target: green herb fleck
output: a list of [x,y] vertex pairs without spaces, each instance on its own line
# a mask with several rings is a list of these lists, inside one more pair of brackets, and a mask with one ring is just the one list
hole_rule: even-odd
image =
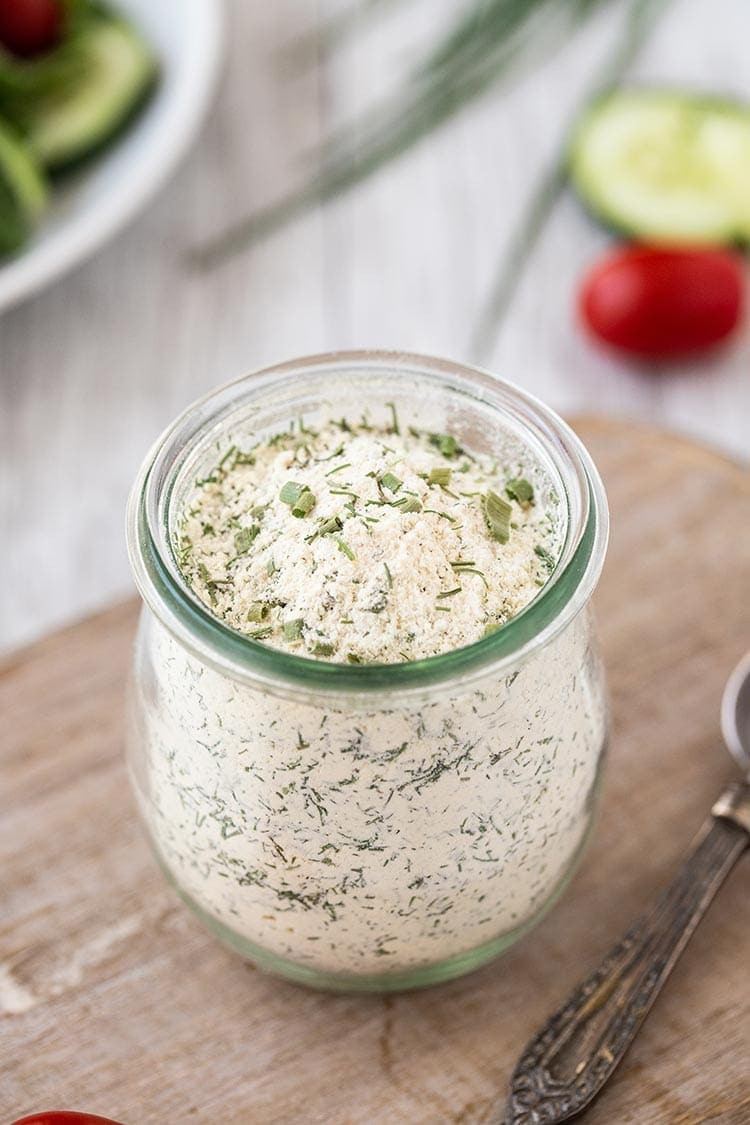
[[440,467],[438,466],[431,469],[428,478],[428,484],[435,484],[446,488],[450,483],[452,470],[448,467]]
[[553,570],[556,564],[555,559],[549,551],[541,545],[537,544],[534,548],[534,552],[538,556],[550,573]]
[[451,566],[460,574],[473,574],[480,577],[486,589],[489,588],[486,578],[483,572],[470,563],[464,564],[451,563]]
[[304,492],[308,490],[306,485],[290,481],[284,484],[279,494],[279,498],[283,503],[287,504],[291,507],[297,503]]
[[269,636],[273,633],[273,628],[270,626],[266,626],[248,634],[250,638],[257,640],[263,639]]
[[462,587],[459,586],[443,592],[437,595],[438,599],[442,599],[456,595],[462,591]]
[[392,421],[391,432],[397,435],[400,435],[400,429],[395,405],[392,401],[385,404],[390,410],[392,417]]
[[347,543],[338,536],[333,537],[339,548],[350,560],[354,561],[356,556]]
[[463,452],[460,447],[454,436],[449,434],[431,433],[429,439],[431,444],[439,449],[442,455],[449,459],[456,457],[459,453]]
[[306,488],[299,497],[297,501],[291,507],[292,515],[298,518],[304,518],[312,509],[315,505],[316,499],[314,495],[310,490]]
[[388,565],[384,562],[384,569],[386,576],[387,583],[389,588],[393,588],[393,581],[391,573]]
[[312,651],[314,655],[323,656],[328,656],[333,655],[335,648],[333,644],[325,642],[316,642],[313,647]]
[[254,465],[256,461],[255,455],[248,451],[237,450],[231,466],[233,470],[236,466],[245,465]]
[[302,639],[302,631],[304,624],[304,619],[299,618],[284,622],[283,633],[285,641],[294,642]]
[[397,493],[402,486],[403,482],[391,472],[387,472],[379,478],[379,482],[382,487],[386,488],[393,493]]
[[509,540],[511,505],[492,490],[488,490],[483,502],[484,512],[492,537],[503,544]]
[[236,532],[234,538],[235,548],[238,554],[243,554],[247,552],[260,531],[260,527],[254,523],[251,527],[243,528]]
[[343,523],[339,516],[328,517],[322,520],[321,521],[318,528],[318,534],[322,535],[334,533],[341,530],[343,526]]
[[414,513],[422,510],[422,505],[420,500],[414,496],[406,496],[395,502],[394,502],[393,506],[398,507],[403,513]]
[[529,508],[534,502],[534,492],[533,487],[529,481],[524,478],[515,478],[508,481],[505,488],[506,495],[510,498],[516,500],[522,508]]
[[267,604],[260,602],[252,602],[248,611],[247,618],[249,621],[256,622],[263,622],[267,616],[269,611],[269,607]]

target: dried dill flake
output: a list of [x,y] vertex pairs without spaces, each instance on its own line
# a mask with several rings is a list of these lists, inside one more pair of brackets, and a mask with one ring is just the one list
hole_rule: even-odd
[[260,527],[255,524],[247,528],[243,528],[236,532],[234,538],[235,548],[238,554],[242,554],[248,551],[256,538],[260,531]]
[[431,444],[437,447],[442,455],[447,458],[453,458],[457,456],[462,452],[461,448],[453,435],[447,434],[435,433],[430,435],[429,439]]
[[533,487],[529,481],[524,478],[515,478],[507,482],[505,489],[506,495],[511,499],[516,500],[522,508],[526,508],[530,506],[534,503],[534,492]]

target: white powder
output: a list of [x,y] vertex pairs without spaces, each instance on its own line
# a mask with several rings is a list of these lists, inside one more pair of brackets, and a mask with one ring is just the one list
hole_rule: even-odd
[[[180,533],[179,563],[193,589],[211,610],[234,628],[276,647],[337,662],[390,663],[424,658],[469,644],[519,612],[538,592],[555,560],[555,525],[537,501],[517,502],[516,491],[532,491],[526,480],[519,484],[487,460],[463,452],[449,436],[378,430],[328,422],[316,434],[308,430],[280,435],[244,454],[232,449],[194,492]],[[506,542],[499,541],[486,517],[486,496],[491,490],[510,521]],[[301,515],[283,500],[285,488],[302,495]]]

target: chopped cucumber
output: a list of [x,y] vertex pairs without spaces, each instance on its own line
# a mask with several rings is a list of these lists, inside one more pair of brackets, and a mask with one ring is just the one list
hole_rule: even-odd
[[573,134],[569,152],[569,172],[574,187],[591,210],[606,223],[643,241],[671,244],[712,244],[750,241],[750,108],[738,103],[672,91],[634,90],[611,93],[594,102],[581,118]]
[[30,236],[45,206],[47,192],[41,173],[24,145],[8,127],[0,122],[0,253],[9,253],[19,248]]
[[151,48],[130,25],[116,18],[100,18],[87,23],[76,36],[76,47],[81,59],[80,77],[50,95],[26,107],[24,125],[29,146],[38,161],[51,171],[57,171],[81,160],[100,148],[116,134],[141,104],[156,78],[157,64]]

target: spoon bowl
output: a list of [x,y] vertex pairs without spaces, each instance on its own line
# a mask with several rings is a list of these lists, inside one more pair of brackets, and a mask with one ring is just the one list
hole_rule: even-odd
[[727,747],[744,774],[750,773],[750,651],[742,658],[729,677],[723,693],[720,713],[722,734]]

